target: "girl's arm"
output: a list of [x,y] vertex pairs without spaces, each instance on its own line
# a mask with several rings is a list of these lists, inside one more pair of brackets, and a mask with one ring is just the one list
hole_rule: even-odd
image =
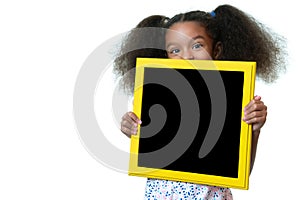
[[247,123],[252,125],[252,137],[251,166],[250,168],[252,172],[252,170],[254,163],[256,155],[257,145],[260,133],[260,129],[262,128],[266,121],[267,112],[267,108],[261,100],[261,96],[255,96],[253,100],[251,100],[249,104],[244,108],[244,116],[243,120]]

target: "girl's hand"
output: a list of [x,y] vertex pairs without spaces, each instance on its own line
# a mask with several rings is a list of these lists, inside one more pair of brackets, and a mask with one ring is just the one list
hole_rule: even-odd
[[267,112],[267,108],[261,100],[261,97],[259,96],[255,96],[253,100],[252,99],[244,109],[244,116],[243,120],[248,124],[252,124],[252,130],[253,132],[260,131],[261,127],[262,128],[266,121]]
[[137,131],[138,125],[142,123],[140,119],[137,117],[135,113],[131,112],[128,112],[124,114],[121,121],[121,130],[126,136],[130,138],[132,134],[133,135],[136,135]]

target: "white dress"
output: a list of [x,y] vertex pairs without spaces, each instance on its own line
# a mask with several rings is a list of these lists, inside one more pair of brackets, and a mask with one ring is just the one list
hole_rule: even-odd
[[167,180],[151,179],[147,179],[144,199],[147,200],[232,200],[232,194],[230,188],[224,188],[213,186],[193,184],[193,183],[180,182],[176,182]]

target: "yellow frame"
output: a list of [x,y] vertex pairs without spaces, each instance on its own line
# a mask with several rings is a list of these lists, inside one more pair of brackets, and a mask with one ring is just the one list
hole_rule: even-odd
[[[142,167],[138,166],[138,153],[140,129],[139,127],[137,135],[131,137],[130,158],[128,175],[139,176],[153,178],[164,179],[176,181],[192,182],[193,183],[235,188],[242,189],[248,189],[249,185],[249,180],[251,156],[251,139],[252,126],[244,122],[242,118],[244,114],[242,109],[241,113],[241,128],[239,154],[238,178],[227,177],[178,171]],[[136,66],[136,74],[134,96],[134,112],[140,119],[141,115],[141,111],[143,90],[144,70],[146,67],[155,68],[193,69],[200,70],[214,70],[237,71],[244,72],[244,82],[243,91],[242,108],[243,108],[248,104],[253,97],[254,93],[256,66],[256,62],[225,61],[191,60],[160,59],[144,58],[138,58]]]

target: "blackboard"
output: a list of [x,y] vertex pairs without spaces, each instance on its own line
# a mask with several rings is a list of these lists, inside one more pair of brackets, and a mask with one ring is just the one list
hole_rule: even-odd
[[251,126],[242,121],[243,109],[253,97],[255,74],[255,62],[186,60],[138,58],[137,62],[134,98],[134,111],[143,122],[139,128],[137,136],[133,136],[131,140],[129,175],[140,176],[178,181],[191,182],[201,184],[248,189],[248,180],[250,168],[251,138]]

